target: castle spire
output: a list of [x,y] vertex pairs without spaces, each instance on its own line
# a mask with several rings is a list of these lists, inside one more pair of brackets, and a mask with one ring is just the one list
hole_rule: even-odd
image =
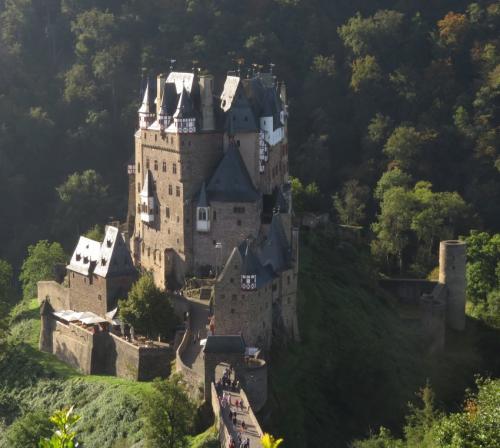
[[141,106],[138,111],[139,117],[139,129],[146,129],[152,124],[154,120],[155,110],[153,90],[149,78],[148,78],[146,86],[143,97]]

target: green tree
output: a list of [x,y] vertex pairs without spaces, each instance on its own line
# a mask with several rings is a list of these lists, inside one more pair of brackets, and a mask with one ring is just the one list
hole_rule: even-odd
[[383,173],[382,177],[378,181],[374,191],[374,197],[379,200],[382,200],[385,193],[387,191],[394,187],[401,187],[405,189],[409,189],[412,183],[412,179],[410,175],[406,173],[399,168],[396,167]]
[[80,418],[78,415],[73,414],[73,406],[69,409],[65,409],[55,412],[49,419],[55,428],[51,438],[41,438],[39,442],[39,448],[75,448],[79,445],[76,440],[77,433],[74,429],[74,426]]
[[193,427],[196,406],[190,399],[187,392],[185,384],[180,374],[174,374],[169,379],[163,380],[157,379],[153,384],[153,392],[146,396],[144,407],[144,412],[146,424],[146,434],[148,446],[152,448],[182,448],[188,446],[187,436]]
[[127,299],[119,301],[119,310],[120,318],[127,324],[131,326],[139,333],[153,337],[160,335],[167,336],[172,332],[176,323],[176,319],[171,301],[165,292],[156,287],[152,275],[148,273],[140,277],[140,279],[132,286]]
[[425,139],[423,133],[418,131],[412,126],[403,125],[396,128],[392,133],[385,144],[383,152],[393,160],[397,161],[403,169],[411,167],[414,161],[421,153]]
[[101,242],[104,238],[105,234],[104,230],[104,226],[97,224],[94,226],[84,234],[84,236],[90,239]]
[[291,177],[292,199],[294,210],[298,215],[307,211],[317,211],[319,208],[319,204],[321,196],[320,191],[316,183],[314,182],[304,186],[298,178]]
[[342,224],[351,225],[361,225],[365,219],[365,215],[366,203],[368,199],[369,193],[368,187],[360,185],[358,180],[352,179],[345,183],[340,194],[335,194],[332,198],[333,204],[339,218],[339,222]]
[[394,187],[384,193],[383,199],[380,205],[380,212],[377,216],[377,221],[372,224],[372,228],[376,235],[376,239],[372,243],[372,251],[374,255],[385,260],[386,264],[390,266],[390,257],[396,257],[400,273],[403,271],[403,257],[404,251],[410,242],[411,234],[411,224],[417,205],[414,197],[411,191],[408,191],[401,187]]
[[355,92],[359,92],[363,90],[372,88],[378,84],[382,79],[382,71],[375,57],[370,55],[369,55],[355,59],[352,63],[352,73],[350,85]]
[[5,304],[12,303],[13,299],[13,290],[12,286],[13,276],[13,272],[12,267],[7,261],[0,259],[0,302]]
[[41,240],[35,245],[28,246],[28,255],[22,265],[20,276],[20,280],[22,284],[24,299],[31,299],[37,296],[37,282],[44,280],[51,280],[55,279],[55,272],[54,270],[56,263],[66,263],[66,256],[60,244],[56,242],[50,243],[46,240]]
[[88,170],[81,173],[77,173],[71,174],[63,184],[56,188],[60,201],[58,205],[58,215],[60,224],[68,230],[74,229],[77,235],[83,229],[89,228],[96,222],[103,222],[107,217],[109,202],[108,186],[104,184],[101,176],[93,170]]

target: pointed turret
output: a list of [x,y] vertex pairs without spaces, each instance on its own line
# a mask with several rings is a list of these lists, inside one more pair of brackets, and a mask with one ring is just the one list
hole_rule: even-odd
[[141,106],[138,111],[139,117],[139,129],[146,129],[154,122],[155,114],[155,108],[153,90],[151,83],[148,79],[144,93]]
[[141,206],[141,221],[148,223],[152,223],[154,220],[154,184],[152,174],[149,169],[145,174],[144,184],[142,190],[140,194]]
[[179,133],[192,133],[196,132],[196,117],[192,101],[190,95],[187,91],[185,87],[183,86],[179,99],[178,103],[177,108],[173,116],[177,129]]
[[197,220],[196,220],[198,232],[210,232],[210,208],[208,203],[205,182],[203,182],[198,199],[196,214]]

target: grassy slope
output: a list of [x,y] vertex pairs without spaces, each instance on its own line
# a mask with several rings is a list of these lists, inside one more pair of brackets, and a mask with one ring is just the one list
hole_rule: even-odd
[[304,236],[301,251],[301,265],[299,289],[299,321],[302,343],[294,345],[286,354],[276,350],[272,358],[270,416],[263,426],[285,437],[286,447],[346,446],[352,438],[362,436],[382,424],[394,428],[400,427],[409,401],[415,400],[415,392],[429,379],[436,390],[438,399],[452,405],[461,401],[464,387],[473,381],[473,373],[482,370],[481,358],[476,354],[474,328],[454,342],[445,356],[428,357],[418,338],[416,325],[399,318],[397,304],[378,289],[376,278],[362,252],[347,243],[337,244],[333,238],[324,234],[312,233]]

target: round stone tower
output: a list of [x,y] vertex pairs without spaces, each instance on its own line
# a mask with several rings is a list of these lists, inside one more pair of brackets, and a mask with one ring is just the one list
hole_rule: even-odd
[[446,314],[446,320],[449,327],[455,330],[464,330],[465,326],[466,278],[466,242],[457,240],[449,240],[440,242],[439,269],[439,282],[446,285],[448,292],[448,296]]

